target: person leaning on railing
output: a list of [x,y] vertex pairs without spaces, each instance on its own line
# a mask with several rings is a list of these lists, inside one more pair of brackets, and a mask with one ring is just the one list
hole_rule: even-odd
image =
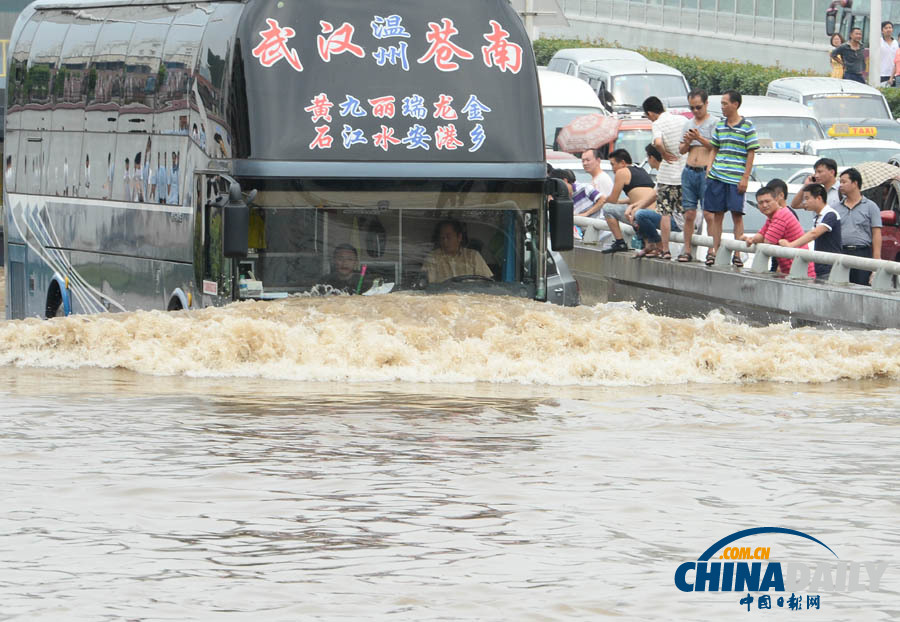
[[[816,214],[813,228],[794,241],[790,241],[784,238],[779,240],[779,245],[792,248],[799,248],[812,241],[816,241],[814,250],[820,252],[841,253],[841,220],[836,210],[827,204],[827,192],[824,186],[819,183],[806,184],[802,190],[803,198],[802,204],[803,208]],[[824,278],[828,276],[832,268],[831,264],[815,263],[815,273],[817,278]]]
[[[840,175],[840,189],[843,199],[835,208],[841,219],[841,252],[852,256],[880,259],[882,242],[882,222],[879,208],[875,203],[861,194],[862,176],[855,168],[848,168]],[[870,285],[873,272],[850,268],[849,282],[863,285]]]
[[[776,194],[776,190],[769,186],[765,186],[756,191],[757,208],[766,217],[766,221],[760,230],[753,234],[746,234],[741,238],[750,246],[758,243],[779,244],[779,240],[784,239],[793,242],[804,235],[803,229],[797,218],[788,207],[779,204]],[[784,258],[777,258],[778,273],[789,274],[792,264],[792,259]],[[814,265],[808,264],[808,276],[815,277]],[[808,245],[804,244],[798,248],[808,249]]]

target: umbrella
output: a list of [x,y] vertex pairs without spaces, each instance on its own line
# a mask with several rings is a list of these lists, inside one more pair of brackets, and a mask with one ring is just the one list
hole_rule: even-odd
[[560,130],[556,140],[559,150],[569,152],[581,152],[592,148],[596,148],[608,143],[616,138],[619,126],[619,119],[597,113],[593,113],[576,118]]
[[859,163],[855,167],[862,177],[862,185],[861,190],[864,191],[879,186],[886,181],[894,179],[900,180],[900,167],[885,162],[873,161]]

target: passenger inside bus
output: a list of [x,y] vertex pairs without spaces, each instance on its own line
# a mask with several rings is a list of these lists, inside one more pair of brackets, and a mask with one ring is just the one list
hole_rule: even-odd
[[493,274],[482,256],[476,249],[468,248],[464,244],[465,232],[461,223],[456,220],[442,220],[437,227],[437,243],[439,247],[434,250],[424,259],[423,268],[430,283],[436,283],[443,282],[456,277],[476,276],[493,281]]
[[332,255],[331,272],[323,276],[322,283],[326,284],[337,290],[352,294],[358,294],[367,291],[372,287],[374,279],[374,273],[367,270],[365,273],[360,270],[357,249],[351,244],[344,243],[336,246]]

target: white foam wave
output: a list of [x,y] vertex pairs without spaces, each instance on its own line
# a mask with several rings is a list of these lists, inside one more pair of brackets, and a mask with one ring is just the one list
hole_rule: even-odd
[[519,299],[460,295],[426,296],[397,294],[381,297],[338,297],[238,303],[219,309],[177,313],[141,312],[0,323],[0,364],[52,368],[122,368],[146,374],[209,377],[254,377],[321,382],[382,382],[387,381],[461,383],[478,382],[602,386],[773,381],[818,383],[841,379],[900,378],[900,336],[895,332],[833,331],[790,328],[786,325],[753,328],[714,313],[705,318],[673,319],[653,315],[618,304],[569,309]]

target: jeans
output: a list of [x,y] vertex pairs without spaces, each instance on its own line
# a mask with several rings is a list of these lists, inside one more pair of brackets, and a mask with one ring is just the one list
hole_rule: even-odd
[[[654,243],[660,242],[661,238],[658,232],[661,220],[661,214],[655,210],[645,209],[641,209],[636,212],[634,219],[638,234],[645,242]],[[671,225],[672,231],[680,231],[678,225],[671,218]]]

